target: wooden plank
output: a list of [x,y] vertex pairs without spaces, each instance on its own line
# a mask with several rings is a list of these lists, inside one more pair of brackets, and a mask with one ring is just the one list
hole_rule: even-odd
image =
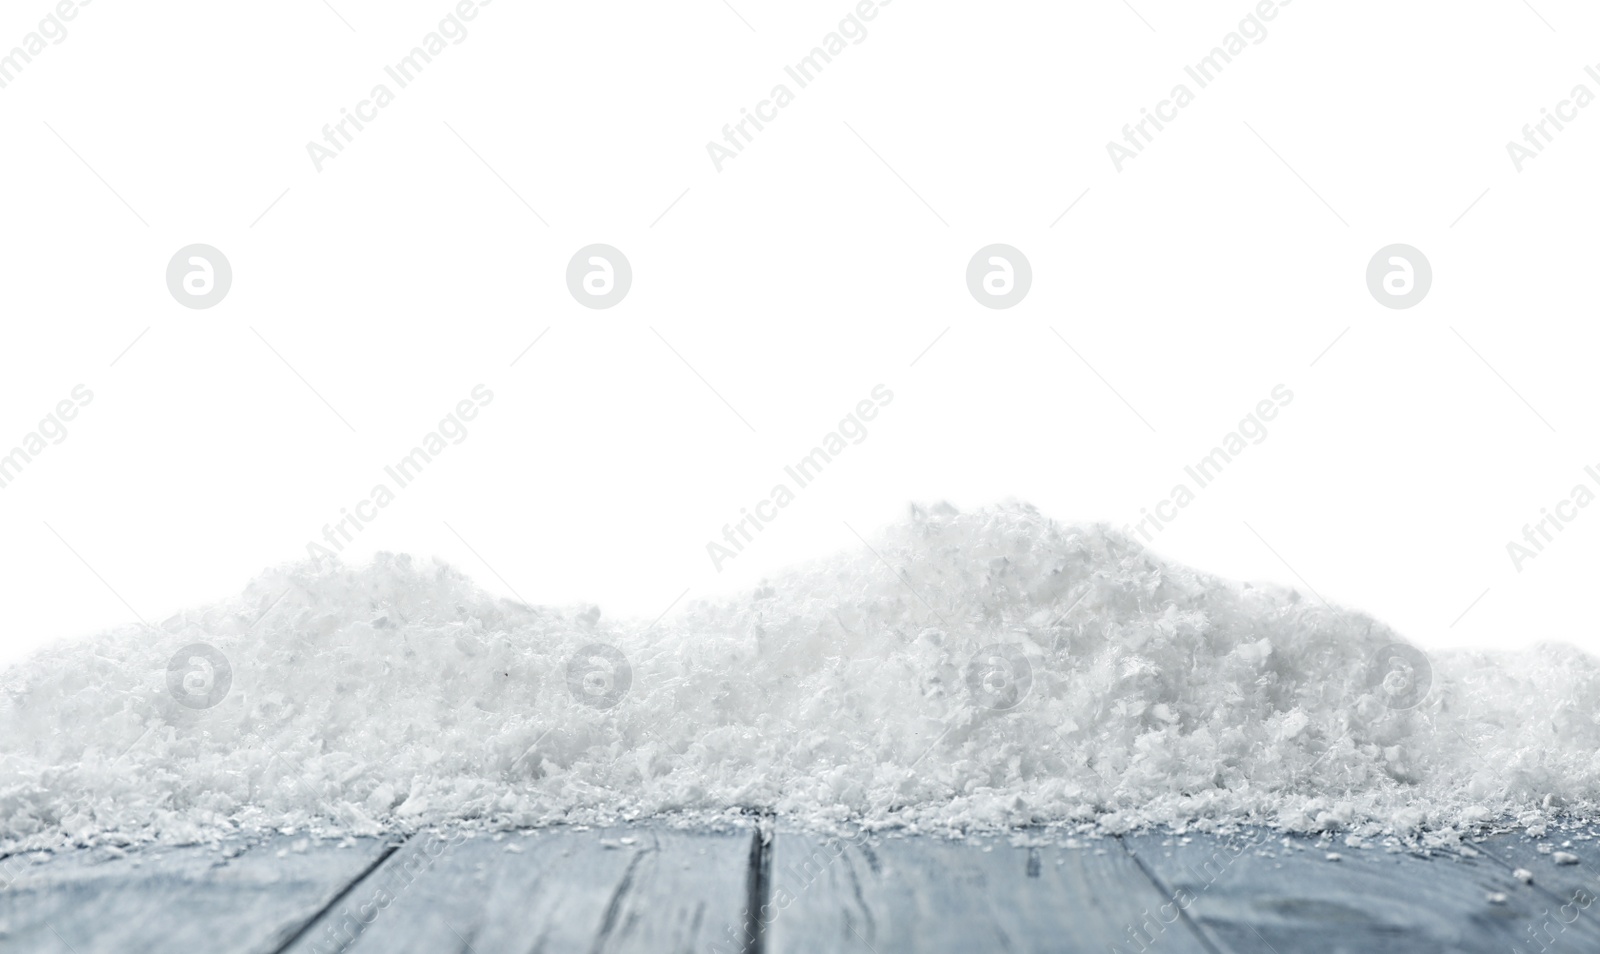
[[[1510,870],[1525,869],[1532,877],[1533,887],[1545,895],[1547,900],[1523,926],[1522,947],[1518,950],[1539,951],[1546,949],[1578,951],[1585,942],[1580,923],[1593,927],[1600,919],[1600,865],[1600,830],[1585,826],[1569,830],[1552,829],[1546,837],[1532,838],[1523,833],[1502,834],[1474,843],[1473,847],[1486,853]],[[1579,859],[1573,864],[1558,863],[1556,852],[1563,852]]]
[[565,828],[472,837],[432,834],[416,835],[286,950],[293,952],[367,951],[398,954],[471,951],[477,954],[560,954],[564,952],[706,952],[717,935],[743,929],[753,835],[750,827],[717,833],[693,833],[658,827],[595,830]]
[[[1039,837],[1032,848],[992,839],[955,842],[929,837],[836,840],[805,833],[784,833],[760,846],[749,827],[712,834],[657,828],[555,829],[498,836],[421,835],[400,847],[365,838],[346,848],[289,836],[112,856],[101,849],[58,855],[36,865],[28,856],[0,860],[0,951],[88,953],[133,950],[195,950],[273,954],[279,951],[472,952],[479,954],[580,951],[765,952],[1122,951],[1246,954],[1600,950],[1600,830],[1558,831],[1543,840],[1508,834],[1428,857],[1376,848],[1338,848],[1341,861],[1327,861],[1328,844],[1255,830],[1233,839],[1141,833],[1068,848]],[[1531,887],[1510,876],[1517,866],[1534,872]],[[763,931],[749,919],[752,899],[762,907]],[[1557,864],[1553,851],[1571,852],[1579,863]]]
[[773,843],[764,941],[767,954],[943,952],[1096,952],[1141,949],[1130,942],[1128,933],[1149,922],[1164,954],[1206,954],[1192,927],[1174,913],[1171,925],[1155,920],[1163,904],[1169,903],[1116,839],[1089,839],[1083,847],[1014,847],[1005,840],[952,841],[934,837],[835,840],[803,833],[783,833]]
[[359,839],[348,847],[304,837],[274,835],[258,841],[228,840],[215,847],[149,848],[122,855],[92,848],[53,856],[36,864],[33,856],[16,856],[0,861],[0,949],[10,954],[53,954],[168,950],[250,954],[271,954],[394,847],[382,839]]
[[[1530,919],[1549,904],[1549,897],[1511,878],[1510,870],[1491,857],[1434,853],[1429,857],[1381,848],[1341,848],[1304,837],[1288,837],[1256,829],[1231,839],[1200,836],[1189,839],[1155,832],[1123,836],[1133,854],[1163,885],[1192,899],[1188,911],[1220,951],[1248,954],[1295,951],[1310,954],[1414,954],[1520,950]],[[1570,930],[1577,950],[1600,950],[1600,934],[1589,925]],[[1490,895],[1505,895],[1503,903],[1491,903]],[[1329,852],[1337,853],[1341,860],[1329,861]]]

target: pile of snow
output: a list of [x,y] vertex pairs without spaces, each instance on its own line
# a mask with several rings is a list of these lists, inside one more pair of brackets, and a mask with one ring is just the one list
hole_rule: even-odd
[[458,821],[506,827],[768,809],[803,824],[859,823],[940,832],[1057,822],[1114,832],[1157,822],[1192,828],[1245,820],[1293,829],[1440,837],[1490,823],[1538,828],[1561,811],[1591,813],[1600,796],[1600,672],[1593,658],[1560,646],[1519,653],[1417,652],[1380,623],[1281,588],[1233,584],[1157,559],[1109,529],[1056,525],[1025,506],[961,514],[943,505],[914,515],[863,549],[792,572],[734,600],[698,603],[654,627],[607,621],[594,608],[566,612],[495,599],[452,568],[385,555],[366,568],[307,563],[268,572],[227,603],[45,650],[0,676],[0,849],[147,840],[186,841],[266,827],[364,833]]

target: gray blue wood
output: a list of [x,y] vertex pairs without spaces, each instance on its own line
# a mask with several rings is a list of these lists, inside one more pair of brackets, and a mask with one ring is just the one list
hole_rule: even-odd
[[[31,857],[0,859],[0,952],[98,954],[125,951],[194,951],[254,954],[361,951],[403,954],[546,954],[605,952],[767,954],[1143,951],[1177,954],[1425,954],[1429,952],[1600,951],[1600,841],[1558,831],[1545,840],[1505,834],[1456,850],[1430,853],[1347,848],[1255,830],[1233,838],[1137,833],[1064,847],[1056,835],[958,841],[929,837],[828,838],[798,831],[760,837],[753,820],[721,832],[683,831],[662,824],[605,830],[554,829],[501,835],[417,835],[404,842],[362,838],[349,847],[290,836],[175,849],[145,849],[120,858],[99,850],[60,854],[36,864]],[[1579,857],[1578,864],[1558,864],[1541,842]],[[1512,876],[1518,866],[1534,872],[1531,886]]]
[[555,829],[467,839],[430,834],[416,835],[286,949],[297,954],[343,951],[401,954],[441,952],[484,954],[560,954],[564,952],[706,952],[718,938],[743,936],[749,885],[747,875],[754,839],[752,826],[720,833],[693,833],[655,827],[600,830]]
[[394,843],[362,838],[349,848],[297,837],[273,836],[255,844],[241,840],[222,843],[217,849],[201,846],[170,849],[144,849],[120,858],[97,849],[56,855],[37,865],[28,855],[0,859],[0,950],[10,954],[93,954],[140,951],[191,951],[215,954],[271,954],[373,866]]
[[[1596,829],[1587,828],[1580,831],[1551,831],[1547,837],[1533,838],[1519,832],[1495,836],[1473,845],[1509,869],[1523,869],[1532,875],[1532,887],[1545,896],[1545,901],[1524,926],[1521,950],[1535,952],[1548,948],[1555,952],[1578,949],[1585,944],[1592,944],[1590,932],[1584,929],[1600,924],[1600,840],[1595,839]],[[1563,864],[1556,861],[1558,850],[1578,858],[1577,864]],[[1589,838],[1575,839],[1577,834],[1587,834]]]
[[[1007,839],[952,841],[940,838],[830,839],[796,832],[778,837],[772,856],[765,950],[771,954],[945,952],[1106,952],[1117,944],[1129,945],[1129,933],[1157,917],[1166,899],[1115,838],[1089,839],[1084,848],[1012,847]],[[1207,954],[1192,925],[1176,915],[1171,924],[1149,929],[1159,933],[1161,954]]]
[[[1217,950],[1234,954],[1383,954],[1453,954],[1520,950],[1529,925],[1550,903],[1545,894],[1512,878],[1510,868],[1483,852],[1418,854],[1377,848],[1355,849],[1319,844],[1314,839],[1253,831],[1233,840],[1201,836],[1189,839],[1151,832],[1124,836],[1125,843],[1164,890],[1185,892],[1192,900],[1187,910]],[[1591,923],[1570,928],[1567,938],[1573,951],[1600,951],[1600,931]],[[1327,860],[1330,852],[1340,855],[1340,861]]]

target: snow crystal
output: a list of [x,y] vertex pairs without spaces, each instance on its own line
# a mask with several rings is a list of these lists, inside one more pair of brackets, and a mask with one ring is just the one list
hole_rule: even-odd
[[494,828],[609,822],[657,815],[709,819],[751,810],[798,822],[947,833],[1047,824],[1082,834],[1168,824],[1179,833],[1241,822],[1449,847],[1493,825],[1535,831],[1593,811],[1600,788],[1600,669],[1593,658],[1561,645],[1514,653],[1421,652],[1379,622],[1282,587],[1230,583],[1156,558],[1114,530],[1056,524],[1024,505],[960,514],[942,504],[889,529],[869,547],[793,571],[735,599],[701,602],[653,625],[608,620],[592,607],[534,608],[488,595],[451,567],[383,554],[367,567],[306,563],[268,571],[231,601],[52,648],[0,673],[0,849],[208,840],[241,829],[350,835],[462,822]]

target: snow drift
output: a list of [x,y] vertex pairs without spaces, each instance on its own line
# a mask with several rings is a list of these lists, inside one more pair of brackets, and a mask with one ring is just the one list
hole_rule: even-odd
[[363,568],[306,563],[266,572],[234,599],[145,627],[128,628],[45,650],[0,675],[0,849],[146,840],[190,841],[263,826],[358,833],[461,821],[500,827],[771,810],[803,824],[859,823],[932,832],[1058,823],[1116,831],[1153,822],[1202,827],[1246,820],[1300,830],[1435,837],[1490,823],[1538,827],[1560,810],[1591,812],[1600,790],[1597,662],[1562,646],[1508,654],[1417,651],[1379,622],[1279,587],[1232,584],[1156,558],[1107,528],[1061,526],[1022,506],[963,514],[941,505],[889,529],[868,547],[793,571],[737,598],[695,604],[653,626],[606,620],[594,608],[561,611],[493,598],[452,568],[388,555]]

